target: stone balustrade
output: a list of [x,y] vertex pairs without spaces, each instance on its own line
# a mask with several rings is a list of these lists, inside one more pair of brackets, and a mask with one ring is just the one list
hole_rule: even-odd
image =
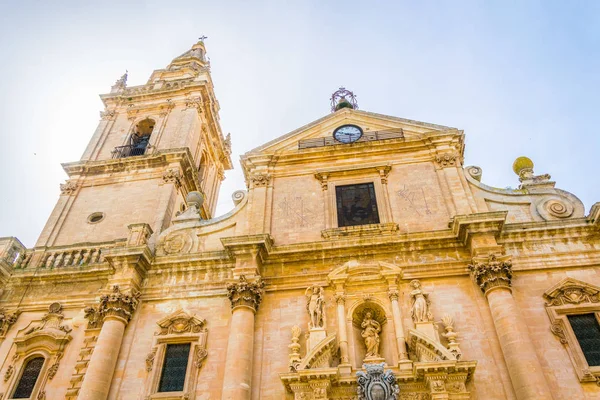
[[99,264],[104,262],[104,254],[108,249],[125,245],[125,240],[118,240],[109,242],[78,244],[71,246],[64,246],[48,248],[36,248],[23,251],[18,254],[14,260],[13,269],[26,269],[36,268],[49,269],[71,267],[75,267],[93,264]]

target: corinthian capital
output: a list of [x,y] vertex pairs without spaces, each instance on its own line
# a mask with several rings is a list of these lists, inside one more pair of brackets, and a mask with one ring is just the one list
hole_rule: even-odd
[[89,314],[90,324],[92,320],[92,315],[99,317],[103,320],[109,316],[119,317],[126,322],[129,322],[138,305],[139,301],[140,293],[132,290],[131,294],[123,294],[120,290],[118,285],[114,285],[111,294],[101,296],[99,305],[95,308],[86,309],[86,318]]
[[512,264],[510,260],[510,256],[497,256],[493,254],[489,254],[487,258],[473,258],[473,264],[468,266],[472,279],[481,289],[484,294],[490,290],[499,287],[504,287],[510,289],[512,276]]
[[237,307],[246,307],[250,308],[255,312],[257,311],[262,299],[264,284],[260,277],[255,282],[249,282],[244,275],[240,275],[239,281],[234,283],[227,284],[228,296],[231,302],[232,310],[233,310]]

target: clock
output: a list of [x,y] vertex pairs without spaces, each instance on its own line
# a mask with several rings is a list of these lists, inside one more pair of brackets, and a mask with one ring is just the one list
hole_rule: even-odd
[[363,133],[362,129],[355,125],[342,125],[334,130],[333,135],[334,139],[342,143],[352,143],[356,141],[362,137]]

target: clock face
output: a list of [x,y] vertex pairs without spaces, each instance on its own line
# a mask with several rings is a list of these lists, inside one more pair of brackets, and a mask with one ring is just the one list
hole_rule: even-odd
[[335,129],[333,136],[337,141],[344,143],[351,143],[356,141],[362,137],[363,132],[361,128],[355,125],[344,125]]

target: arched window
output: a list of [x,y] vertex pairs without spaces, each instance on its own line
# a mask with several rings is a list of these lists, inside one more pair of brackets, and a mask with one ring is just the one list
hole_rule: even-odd
[[10,398],[17,399],[27,399],[31,396],[36,383],[45,360],[44,357],[38,356],[28,360],[24,367],[13,396]]
[[121,158],[133,156],[137,156],[145,154],[146,148],[148,147],[150,138],[155,126],[155,120],[147,118],[135,125],[134,129],[129,139],[129,143],[126,145],[116,147],[113,153],[113,158]]

